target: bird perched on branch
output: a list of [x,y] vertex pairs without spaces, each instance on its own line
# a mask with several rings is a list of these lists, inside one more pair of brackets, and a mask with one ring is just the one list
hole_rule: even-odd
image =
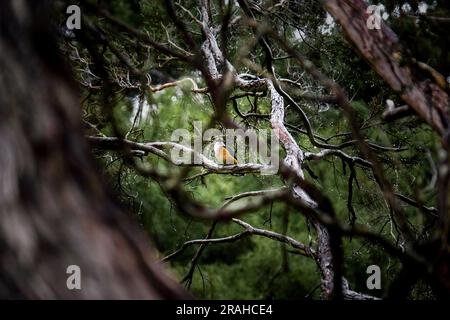
[[231,153],[226,147],[224,143],[222,142],[215,142],[214,145],[214,151],[216,159],[219,164],[226,164],[228,165],[237,164],[237,161]]

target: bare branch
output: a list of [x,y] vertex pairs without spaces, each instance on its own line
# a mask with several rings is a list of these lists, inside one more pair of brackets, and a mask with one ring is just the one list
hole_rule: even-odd
[[227,206],[233,202],[243,198],[248,197],[257,196],[273,192],[278,192],[286,189],[284,188],[278,188],[280,189],[275,189],[261,190],[245,192],[225,198],[225,200],[227,200],[222,206],[222,207],[226,207]]

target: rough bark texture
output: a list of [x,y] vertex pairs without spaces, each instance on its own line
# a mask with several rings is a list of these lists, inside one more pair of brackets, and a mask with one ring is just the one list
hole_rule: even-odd
[[[439,298],[448,298],[450,294],[450,256],[448,251],[449,235],[448,227],[450,219],[448,210],[449,188],[448,164],[449,134],[449,99],[444,78],[432,68],[421,62],[410,61],[402,66],[402,52],[396,34],[382,21],[380,29],[369,30],[365,24],[369,15],[366,11],[368,5],[362,0],[323,0],[323,6],[338,22],[349,40],[372,67],[385,81],[417,114],[421,118],[431,125],[443,138],[443,147],[448,151],[442,164],[444,169],[440,174],[438,210],[440,222],[442,226],[437,235],[437,240],[421,249],[428,261],[433,261],[434,265],[433,280],[435,290]],[[430,73],[430,79],[421,81],[413,77],[413,68],[420,68]],[[409,275],[404,282],[410,281],[412,272],[408,271]]]
[[[181,298],[185,294],[152,258],[152,250],[137,228],[113,202],[102,184],[89,155],[89,151],[82,134],[79,100],[57,55],[58,50],[50,35],[50,21],[48,8],[32,1],[1,1],[0,9],[0,144],[0,298]],[[81,267],[81,290],[68,290],[66,268],[73,264]]]

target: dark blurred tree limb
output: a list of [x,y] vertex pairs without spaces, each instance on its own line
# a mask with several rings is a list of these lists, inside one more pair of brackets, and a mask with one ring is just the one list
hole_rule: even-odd
[[[21,6],[13,5],[13,1],[1,1],[0,6],[0,94],[0,131],[2,135],[0,161],[0,182],[0,241],[2,245],[0,264],[0,298],[38,298],[42,299],[69,298],[178,298],[187,297],[186,293],[171,279],[156,261],[146,238],[114,202],[102,183],[94,165],[84,138],[78,98],[67,69],[59,56],[48,17],[50,8],[34,1],[23,1]],[[81,290],[68,290],[66,268],[73,263],[81,268]]]

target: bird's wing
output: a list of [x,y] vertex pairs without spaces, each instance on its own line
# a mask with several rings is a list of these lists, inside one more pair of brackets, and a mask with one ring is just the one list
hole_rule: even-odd
[[237,164],[237,161],[233,156],[229,150],[225,147],[222,148],[222,152],[223,162],[224,162],[228,164],[229,163]]

